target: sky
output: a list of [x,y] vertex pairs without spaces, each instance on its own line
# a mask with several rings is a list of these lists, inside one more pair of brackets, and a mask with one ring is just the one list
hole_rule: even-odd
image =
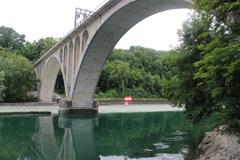
[[[74,16],[75,8],[77,7],[85,9],[94,10],[102,4],[108,0],[0,0],[0,26],[5,26],[10,27],[17,31],[18,33],[26,35],[26,40],[31,41],[37,40],[41,38],[53,36],[52,37],[58,38],[62,37],[68,33],[73,29],[74,25]],[[136,25],[126,33],[115,47],[116,48],[128,49],[131,45],[138,45],[149,48],[153,48],[157,50],[168,50],[178,45],[179,43],[177,34],[177,30],[181,28],[183,22],[190,17],[191,10],[185,9],[180,9],[176,10],[172,10],[159,13],[147,18]]]

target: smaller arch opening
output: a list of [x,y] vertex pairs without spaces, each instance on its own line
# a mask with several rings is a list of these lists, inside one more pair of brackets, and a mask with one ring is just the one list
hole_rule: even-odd
[[75,41],[74,50],[74,73],[75,71],[80,58],[80,39],[78,35]]
[[64,58],[64,62],[63,65],[65,76],[66,74],[67,60],[68,49],[67,44],[64,48],[64,56],[63,54]]
[[63,51],[64,50],[60,49],[59,58],[62,64],[63,60]]
[[64,98],[66,95],[65,89],[63,76],[61,70],[60,70],[57,75],[57,78],[55,84],[54,90],[53,101],[57,101],[58,102],[60,100],[64,99]]
[[51,58],[47,63],[45,68],[44,71],[41,81],[40,90],[39,96],[40,100],[47,102],[51,102],[53,99],[55,94],[54,93],[55,86],[59,71],[60,73],[61,71],[60,63],[57,57],[51,57]]
[[73,45],[72,40],[69,45],[69,49],[68,60],[68,87],[70,88],[72,80],[72,78],[73,72],[72,74],[73,70]]
[[89,34],[87,30],[85,30],[83,34],[82,41],[82,49],[80,50],[83,50],[86,44],[89,37]]

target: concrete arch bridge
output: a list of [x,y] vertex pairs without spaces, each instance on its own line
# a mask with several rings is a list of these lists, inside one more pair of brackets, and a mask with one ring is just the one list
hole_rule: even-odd
[[110,0],[88,18],[85,21],[75,28],[48,51],[33,65],[36,72],[37,77],[40,81],[39,94],[39,99],[42,101],[52,101],[56,79],[58,72],[62,72],[65,88],[66,99],[72,103],[65,109],[74,111],[88,109],[93,109],[93,96],[95,92],[96,86],[100,77],[104,63],[114,47],[124,34],[136,24],[146,18],[156,13],[167,10],[183,8],[191,8],[191,0]]

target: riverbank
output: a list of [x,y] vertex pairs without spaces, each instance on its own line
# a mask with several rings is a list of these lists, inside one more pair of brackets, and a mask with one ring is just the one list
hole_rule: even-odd
[[237,136],[233,134],[231,134],[226,131],[225,130],[223,126],[220,127],[211,132],[207,132],[205,137],[199,146],[199,156],[198,160],[207,160],[205,159],[212,160],[239,160],[240,158],[240,147],[239,140],[240,142],[239,136]]
[[178,108],[170,106],[172,105],[166,104],[135,104],[132,104],[128,105],[100,105],[99,108],[99,113],[105,114],[110,113],[128,113],[145,112],[170,112],[183,111],[183,108]]
[[35,102],[31,102],[29,103],[1,103],[0,106],[0,115],[9,114],[57,114],[58,112],[59,106],[55,103],[47,103]]
[[[121,113],[128,112],[126,113],[133,112],[153,112],[170,111],[168,110],[176,111],[180,111],[183,109],[175,108],[171,107],[166,99],[134,99],[134,101],[130,103],[128,107],[127,108],[124,104],[124,100],[119,98],[120,99],[97,99],[99,106],[99,113]],[[0,115],[3,114],[57,114],[59,109],[59,107],[58,103],[50,102],[27,102],[25,103],[0,103]],[[146,105],[149,107],[145,108],[138,107],[140,105]],[[159,106],[159,105],[164,105],[160,107]]]
[[[100,114],[111,113],[126,113],[145,112],[157,112],[176,111],[183,111],[183,109],[181,108],[175,108],[168,104],[130,104],[126,106],[127,105],[122,104],[114,105],[109,105],[111,104],[105,105],[101,104],[99,107],[99,112]],[[57,103],[16,103],[14,104],[10,103],[8,104],[1,104],[0,107],[0,114],[38,114],[36,113],[43,114],[57,114],[58,112],[59,107]]]

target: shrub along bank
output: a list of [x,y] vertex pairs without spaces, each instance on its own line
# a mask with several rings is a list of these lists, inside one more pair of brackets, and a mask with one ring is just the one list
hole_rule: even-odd
[[9,102],[13,102],[26,101],[28,100],[27,91],[29,91],[35,79],[33,69],[32,70],[32,65],[30,61],[22,56],[16,54],[6,49],[0,48],[0,101]]

